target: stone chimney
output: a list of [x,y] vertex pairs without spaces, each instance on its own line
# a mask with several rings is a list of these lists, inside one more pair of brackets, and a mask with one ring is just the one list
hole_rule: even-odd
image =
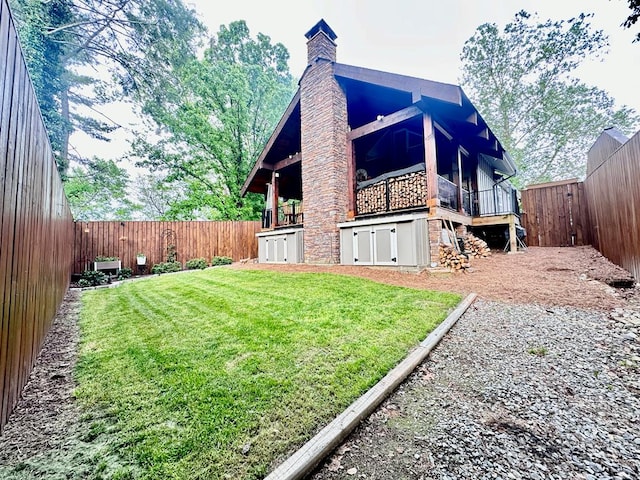
[[302,160],[302,185],[304,208],[304,241],[305,263],[327,264],[340,262],[339,230],[336,224],[346,220],[348,201],[347,133],[348,127],[346,95],[334,77],[334,63],[336,59],[336,45],[334,41],[337,37],[325,21],[321,20],[306,34],[309,64],[300,81]]
[[320,58],[334,62],[336,61],[336,45],[335,40],[337,36],[325,21],[322,19],[313,27],[308,31],[305,35],[308,40],[307,44],[308,54],[308,65],[311,65],[315,60]]

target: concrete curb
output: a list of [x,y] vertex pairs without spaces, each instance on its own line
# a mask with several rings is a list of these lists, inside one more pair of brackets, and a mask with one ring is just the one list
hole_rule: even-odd
[[375,409],[428,355],[463,314],[476,298],[477,294],[473,293],[466,297],[446,319],[434,330],[427,337],[416,349],[410,352],[408,356],[373,387],[358,399],[316,435],[267,476],[264,480],[300,480],[307,474],[338,446],[364,418],[372,413]]

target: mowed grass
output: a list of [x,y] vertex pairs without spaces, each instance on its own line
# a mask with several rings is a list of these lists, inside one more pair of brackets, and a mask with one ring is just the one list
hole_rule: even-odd
[[[388,286],[353,277],[325,274],[296,274],[218,268],[195,272],[163,276],[144,281],[126,283],[117,288],[84,292],[83,299],[77,396],[88,420],[91,440],[106,446],[109,454],[97,464],[103,478],[211,479],[262,478],[293,449],[301,445],[388,372],[441,322],[460,299],[459,295]],[[109,473],[109,456],[119,468]]]

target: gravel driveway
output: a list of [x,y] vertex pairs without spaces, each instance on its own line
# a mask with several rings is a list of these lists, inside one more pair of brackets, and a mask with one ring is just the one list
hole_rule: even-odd
[[620,320],[614,320],[610,314],[567,307],[545,307],[534,305],[515,305],[478,299],[419,369],[366,421],[357,429],[328,461],[323,464],[312,478],[316,480],[351,478],[386,479],[640,479],[640,345],[638,341],[640,314],[631,310],[613,312]]

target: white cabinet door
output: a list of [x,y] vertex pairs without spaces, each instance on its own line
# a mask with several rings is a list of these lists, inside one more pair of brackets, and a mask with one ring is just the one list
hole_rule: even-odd
[[373,251],[374,255],[373,262],[376,265],[397,265],[397,232],[396,225],[391,224],[389,225],[381,225],[372,227],[373,235],[373,242],[374,246]]
[[371,227],[353,228],[353,261],[354,265],[373,265],[373,232]]
[[287,259],[287,236],[280,236],[275,238],[275,257],[274,261],[278,263],[286,263]]

